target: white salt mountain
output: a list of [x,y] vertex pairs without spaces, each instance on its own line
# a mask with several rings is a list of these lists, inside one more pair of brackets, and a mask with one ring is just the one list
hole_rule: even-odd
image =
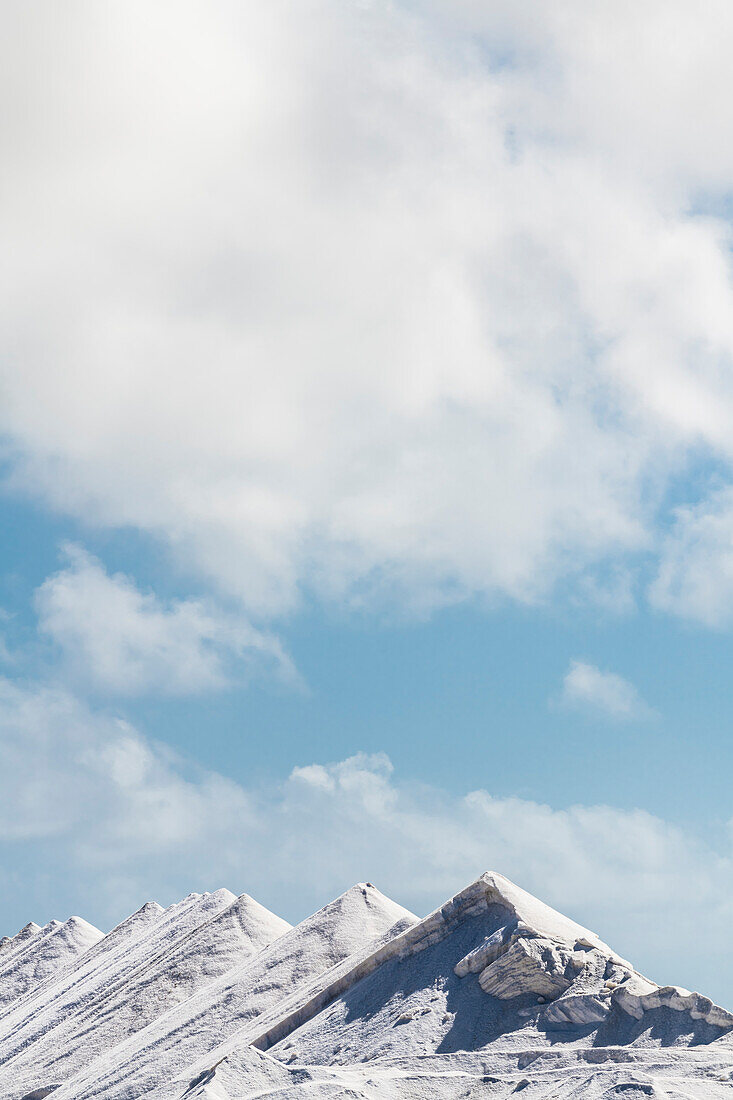
[[[544,905],[499,875],[488,873],[422,921],[362,883],[293,929],[246,897],[235,899],[225,891],[190,898],[166,911],[148,905],[73,962],[24,993],[0,1017],[0,1096],[12,1100],[52,1095],[55,1100],[222,1100],[322,1098],[431,1098],[508,1097],[601,1100],[653,1097],[668,1100],[733,1097],[733,1016],[695,992],[651,983],[592,933]],[[32,927],[0,945],[0,971],[8,977],[46,930]]]

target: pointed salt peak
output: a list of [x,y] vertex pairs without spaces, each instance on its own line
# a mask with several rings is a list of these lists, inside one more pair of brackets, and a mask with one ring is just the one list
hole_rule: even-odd
[[200,909],[203,902],[205,907],[208,899],[211,895],[195,892],[191,892],[183,898],[170,904],[163,909],[162,917],[169,923],[177,921],[182,918],[185,919],[187,914],[193,909]]
[[42,930],[40,926],[33,921],[30,921],[20,930],[14,938],[17,940],[22,937],[24,939],[28,938],[33,935],[35,935]]
[[253,941],[262,941],[263,946],[288,931],[293,927],[290,923],[268,909],[248,894],[242,893],[227,910],[226,914],[234,916],[240,921]]
[[328,920],[362,896],[361,884],[356,884],[305,918],[294,927],[298,929],[303,929],[313,926],[318,926]]
[[151,900],[144,903],[132,916],[136,916],[159,915],[165,911],[163,907],[157,901]]
[[372,918],[371,922],[382,930],[403,921],[409,924],[417,923],[419,918],[379,891],[371,882],[358,882],[307,920],[317,923],[330,918],[348,919],[349,915],[360,916],[366,912]]
[[574,947],[597,950],[632,968],[593,932],[573,921],[518,886],[497,872],[485,872],[473,883],[453,899],[453,903],[483,891],[488,902],[501,905],[510,912],[517,921],[517,930],[563,942]]
[[112,935],[119,932],[158,918],[161,914],[165,912],[164,908],[155,901],[147,901],[138,909],[114,926],[109,935]]
[[237,901],[237,896],[231,891],[226,888],[221,888],[211,893],[206,893],[203,897],[207,899],[214,899],[223,903],[229,906]]
[[103,933],[85,919],[72,914],[62,926],[64,932],[69,933],[78,938],[95,942],[103,937]]
[[169,923],[174,923],[181,919],[188,920],[192,913],[200,915],[202,919],[210,919],[219,911],[227,907],[236,900],[236,895],[225,888],[216,891],[199,893],[192,892],[180,901],[172,904],[162,911]]
[[289,929],[293,926],[283,918],[269,909],[250,895],[245,892],[238,896],[233,904],[232,908],[236,908],[240,913],[251,913],[264,916],[277,922]]
[[202,919],[211,919],[220,914],[236,901],[236,895],[224,887],[213,892],[206,892],[199,894],[191,894],[181,903],[185,912],[195,911],[201,915]]
[[351,890],[360,892],[368,905],[377,905],[386,913],[392,913],[395,921],[409,921],[409,923],[416,923],[420,920],[416,915],[383,893],[370,882],[359,882]]

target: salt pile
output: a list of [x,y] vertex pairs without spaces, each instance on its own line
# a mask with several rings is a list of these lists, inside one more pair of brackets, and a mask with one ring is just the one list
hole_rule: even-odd
[[96,943],[103,939],[103,933],[79,917],[73,916],[63,924],[54,920],[42,928],[32,923],[27,926],[11,940],[7,940],[0,956],[0,1006],[4,1007],[12,1004],[25,993],[32,990],[43,981],[62,972]]
[[65,1078],[157,1017],[282,934],[290,926],[245,895],[238,899],[226,889],[212,894],[192,895],[166,910],[151,902],[115,929],[51,987],[42,987],[18,1002],[13,1011],[0,1018],[0,1091],[22,1083],[49,1074],[52,1082],[61,1071]]
[[[10,1001],[0,1015],[0,1095],[12,1100],[51,1095],[57,1100],[245,1100],[250,1097],[295,1098],[306,1088],[311,1097],[437,1098],[496,1097],[559,1098],[662,1097],[671,1099],[733,1096],[733,1016],[701,995],[676,987],[658,987],[588,930],[552,910],[498,874],[485,874],[422,921],[367,884],[359,884],[293,929],[245,895],[237,899],[226,891],[192,896],[164,911],[151,902],[105,937],[81,922],[41,929],[32,924],[0,945],[0,980]],[[55,954],[47,945],[59,935]]]

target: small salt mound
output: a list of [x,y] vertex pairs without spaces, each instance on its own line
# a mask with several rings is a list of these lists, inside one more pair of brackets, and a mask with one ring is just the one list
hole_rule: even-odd
[[34,922],[30,922],[13,937],[4,937],[0,943],[0,973],[4,970],[9,959],[14,956],[23,949],[30,939],[35,938],[43,929]]
[[81,918],[73,916],[63,924],[54,921],[38,931],[32,929],[17,952],[10,952],[1,958],[3,965],[0,974],[0,1006],[8,1006],[19,999],[52,975],[57,975],[104,937],[103,933]]

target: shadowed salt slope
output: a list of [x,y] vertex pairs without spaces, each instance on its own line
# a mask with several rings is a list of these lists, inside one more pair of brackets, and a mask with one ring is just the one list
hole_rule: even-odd
[[188,1072],[187,1067],[200,1058],[207,1058],[222,1040],[235,1034],[280,1001],[283,995],[303,987],[315,977],[356,952],[374,944],[391,929],[398,931],[415,923],[417,918],[369,884],[358,884],[259,952],[255,957],[226,974],[119,1046],[103,1055],[54,1093],[54,1100],[78,1100],[82,1097],[122,1098],[136,1100],[154,1088]]
[[[109,1020],[119,1019],[120,1036],[129,1028],[129,1005],[118,1001],[89,1026],[106,1028],[106,1049],[79,1071],[70,1073],[49,1047],[21,1085],[0,1070],[0,1094],[14,1100],[55,1084],[53,1100],[255,1100],[340,1097],[412,1100],[521,1097],[535,1100],[690,1099],[733,1097],[733,1017],[701,995],[676,987],[657,987],[592,933],[548,907],[497,874],[485,874],[421,922],[367,884],[361,884],[160,1015],[154,1022],[117,1042]],[[207,925],[209,932],[186,940],[192,953],[213,945],[227,924],[229,907]],[[22,1064],[32,1066],[34,1048],[43,1053],[43,1034],[27,1048]],[[34,997],[26,997],[15,1009],[28,1015]],[[184,940],[175,956],[185,968]],[[53,1004],[53,981],[44,995]],[[106,956],[101,943],[94,950],[98,958]],[[0,1018],[0,1033],[13,1014]],[[31,943],[43,930],[27,934]]]
[[291,926],[246,895],[238,898],[225,889],[211,894],[192,895],[165,911],[151,902],[121,924],[56,985],[36,990],[34,995],[21,1001],[0,1023],[4,1037],[0,1043],[0,1093],[6,1097],[22,1096],[40,1086],[59,1083],[196,991],[287,931]]
[[[377,966],[319,1012],[271,1047],[271,1054],[288,1063],[351,1067],[343,1083],[361,1095],[465,1096],[468,1085],[483,1095],[506,1095],[520,1086],[524,1096],[652,1095],[690,1097],[729,1093],[733,1086],[733,1017],[698,995],[672,987],[661,989],[638,973],[591,932],[569,921],[498,875],[486,875],[405,936]],[[379,1086],[368,1086],[362,1069],[354,1079],[353,1064],[366,1060],[382,1074]],[[233,1080],[230,1095],[236,1098],[238,1086]]]

